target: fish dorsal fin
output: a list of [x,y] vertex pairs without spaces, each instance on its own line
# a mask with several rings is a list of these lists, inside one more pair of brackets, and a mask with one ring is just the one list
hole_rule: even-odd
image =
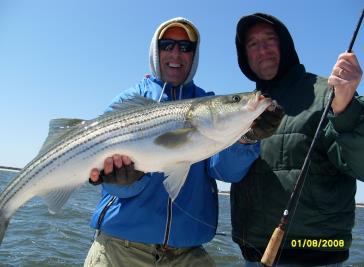
[[150,105],[158,104],[159,102],[156,101],[152,99],[147,98],[137,94],[134,94],[129,97],[124,99],[120,102],[114,103],[110,106],[110,111],[109,109],[106,113],[114,112],[119,111],[129,110],[133,108],[140,107],[144,107]]
[[48,207],[49,212],[52,214],[59,212],[61,208],[62,208],[69,198],[71,194],[75,191],[76,187],[68,187],[64,188],[60,188],[56,190],[50,192],[43,196],[44,199]]
[[58,119],[54,119],[50,121],[49,126],[49,132],[47,137],[40,150],[38,155],[42,154],[44,152],[49,149],[52,145],[58,142],[65,135],[74,128],[74,126],[78,125],[85,122],[85,120],[77,119],[72,119],[60,118]]

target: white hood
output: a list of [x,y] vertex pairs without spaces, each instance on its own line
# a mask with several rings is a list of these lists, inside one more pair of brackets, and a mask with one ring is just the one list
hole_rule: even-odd
[[193,80],[195,74],[197,69],[199,56],[199,52],[200,36],[198,31],[194,24],[190,21],[184,18],[180,17],[176,17],[165,22],[160,25],[155,32],[150,45],[149,59],[151,71],[153,75],[159,79],[161,79],[160,66],[159,54],[158,45],[158,37],[161,31],[168,25],[175,22],[180,22],[185,23],[191,26],[194,30],[197,36],[196,49],[194,53],[194,57],[190,72],[186,79],[183,83],[183,85],[188,83]]

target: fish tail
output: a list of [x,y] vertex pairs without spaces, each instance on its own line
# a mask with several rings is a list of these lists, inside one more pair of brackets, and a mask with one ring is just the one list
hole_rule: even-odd
[[8,218],[7,218],[1,214],[1,211],[0,213],[0,246],[1,244],[3,239],[9,223],[10,219]]

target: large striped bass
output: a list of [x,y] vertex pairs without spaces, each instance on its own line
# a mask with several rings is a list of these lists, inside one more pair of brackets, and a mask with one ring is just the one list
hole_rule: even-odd
[[256,92],[219,96],[215,96],[161,103],[138,96],[114,106],[112,111],[92,120],[66,119],[58,119],[51,121],[49,134],[38,155],[20,171],[18,175],[10,182],[0,195],[0,244],[3,238],[11,217],[15,211],[34,196],[43,196],[51,212],[57,212],[64,204],[74,190],[88,179],[90,170],[94,167],[102,169],[104,158],[114,154],[128,155],[134,163],[136,169],[145,172],[165,172],[164,185],[172,200],[176,198],[185,181],[191,164],[206,159],[234,143],[250,128],[253,121],[268,107],[272,105],[271,99],[265,97]]

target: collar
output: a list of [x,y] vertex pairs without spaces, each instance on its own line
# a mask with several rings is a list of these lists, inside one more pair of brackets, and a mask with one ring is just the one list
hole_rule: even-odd
[[[171,84],[166,83],[163,93],[167,95],[168,96],[168,100],[178,100],[179,98],[180,92],[181,94],[181,99],[185,99],[194,98],[196,95],[196,87],[193,81],[193,80],[189,82],[188,83],[181,86],[174,86]],[[164,86],[165,82],[158,78],[152,75],[151,74],[150,78],[153,82],[157,83],[162,89]],[[165,97],[162,97],[163,100],[165,100]],[[182,92],[179,91],[182,90]]]
[[304,65],[300,64],[298,64],[294,66],[288,71],[287,71],[284,76],[283,74],[279,80],[265,81],[260,80],[256,84],[256,88],[264,93],[268,93],[270,95],[279,95],[287,90],[290,90],[293,86],[300,78],[306,71]]

